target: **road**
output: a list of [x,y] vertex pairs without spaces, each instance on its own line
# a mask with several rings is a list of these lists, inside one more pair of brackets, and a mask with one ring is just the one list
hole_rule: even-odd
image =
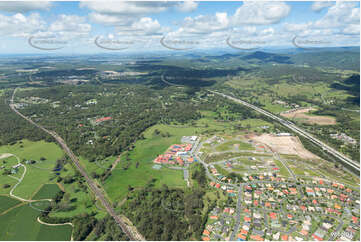
[[296,175],[294,173],[285,163],[283,159],[282,160],[278,153],[274,152],[274,157],[275,159],[280,161],[284,167],[288,170],[289,174],[291,175],[293,179],[296,179]]
[[238,197],[236,209],[236,213],[235,224],[234,228],[230,237],[230,241],[233,241],[237,239],[235,238],[239,230],[240,222],[241,211],[242,207],[243,195],[243,184],[241,183],[239,187],[238,193]]
[[218,92],[210,90],[207,90],[210,92],[221,96],[229,99],[235,102],[239,103],[256,111],[262,114],[279,122],[286,127],[290,129],[294,132],[306,138],[316,145],[327,151],[334,156],[343,162],[359,172],[360,172],[360,164],[337,151],[331,147],[327,145],[307,132],[297,126],[291,122],[287,120],[285,120],[275,115],[256,106],[248,103],[244,101],[225,94]]
[[118,216],[108,200],[106,199],[101,190],[97,186],[95,182],[90,178],[85,170],[81,165],[78,159],[68,146],[67,146],[65,142],[58,134],[53,131],[48,130],[42,126],[36,123],[29,118],[22,114],[15,108],[14,103],[14,97],[17,89],[15,89],[9,104],[10,108],[17,114],[38,128],[51,135],[60,144],[62,148],[67,154],[69,156],[80,173],[85,179],[89,187],[105,208],[109,215],[114,218],[114,219],[123,232],[128,236],[130,240],[145,240],[140,233],[129,226]]

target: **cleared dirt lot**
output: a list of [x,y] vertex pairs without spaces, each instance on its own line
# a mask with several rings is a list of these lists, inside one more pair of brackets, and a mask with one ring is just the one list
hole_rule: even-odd
[[300,119],[300,120],[310,124],[327,125],[332,125],[336,124],[336,120],[334,117],[324,116],[311,115],[307,114],[308,112],[316,110],[317,109],[311,108],[302,108],[295,110],[291,110],[284,112],[281,113],[281,116],[291,119]]
[[296,155],[304,159],[320,159],[320,158],[304,148],[298,137],[292,136],[278,136],[270,134],[263,134],[259,136],[255,135],[249,135],[248,138],[252,140],[263,144],[269,147],[271,150],[280,154],[289,154]]

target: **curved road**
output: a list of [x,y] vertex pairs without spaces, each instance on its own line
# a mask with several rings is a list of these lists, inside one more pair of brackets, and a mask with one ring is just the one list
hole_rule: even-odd
[[129,238],[131,240],[145,240],[141,234],[137,231],[129,226],[118,216],[113,208],[109,202],[105,197],[102,192],[97,186],[95,182],[90,178],[84,168],[80,164],[78,159],[68,146],[66,144],[64,140],[56,133],[52,131],[46,129],[42,126],[36,123],[29,118],[20,113],[14,106],[14,97],[17,89],[14,90],[9,106],[12,110],[17,114],[38,128],[49,134],[56,139],[56,140],[71,159],[74,163],[78,170],[85,179],[90,188],[105,208],[109,215],[112,216],[118,225],[122,230]]

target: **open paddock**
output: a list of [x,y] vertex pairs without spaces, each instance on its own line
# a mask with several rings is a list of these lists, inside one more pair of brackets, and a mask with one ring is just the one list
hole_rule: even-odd
[[328,116],[312,115],[307,113],[317,110],[311,107],[309,108],[304,108],[292,110],[284,111],[286,112],[281,112],[281,116],[291,119],[299,120],[303,122],[311,124],[326,125],[334,125],[336,124],[336,120],[334,117]]

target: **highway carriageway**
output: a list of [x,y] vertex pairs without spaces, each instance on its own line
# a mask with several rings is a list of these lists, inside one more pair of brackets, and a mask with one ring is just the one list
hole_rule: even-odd
[[345,164],[346,164],[351,168],[359,173],[360,171],[360,165],[358,162],[354,161],[327,145],[322,142],[297,126],[291,122],[287,120],[285,120],[273,114],[258,107],[248,103],[244,101],[233,97],[216,91],[208,90],[206,90],[212,93],[216,94],[234,101],[250,108],[281,123],[281,124],[290,129],[296,133],[306,138],[332,155],[337,158]]

